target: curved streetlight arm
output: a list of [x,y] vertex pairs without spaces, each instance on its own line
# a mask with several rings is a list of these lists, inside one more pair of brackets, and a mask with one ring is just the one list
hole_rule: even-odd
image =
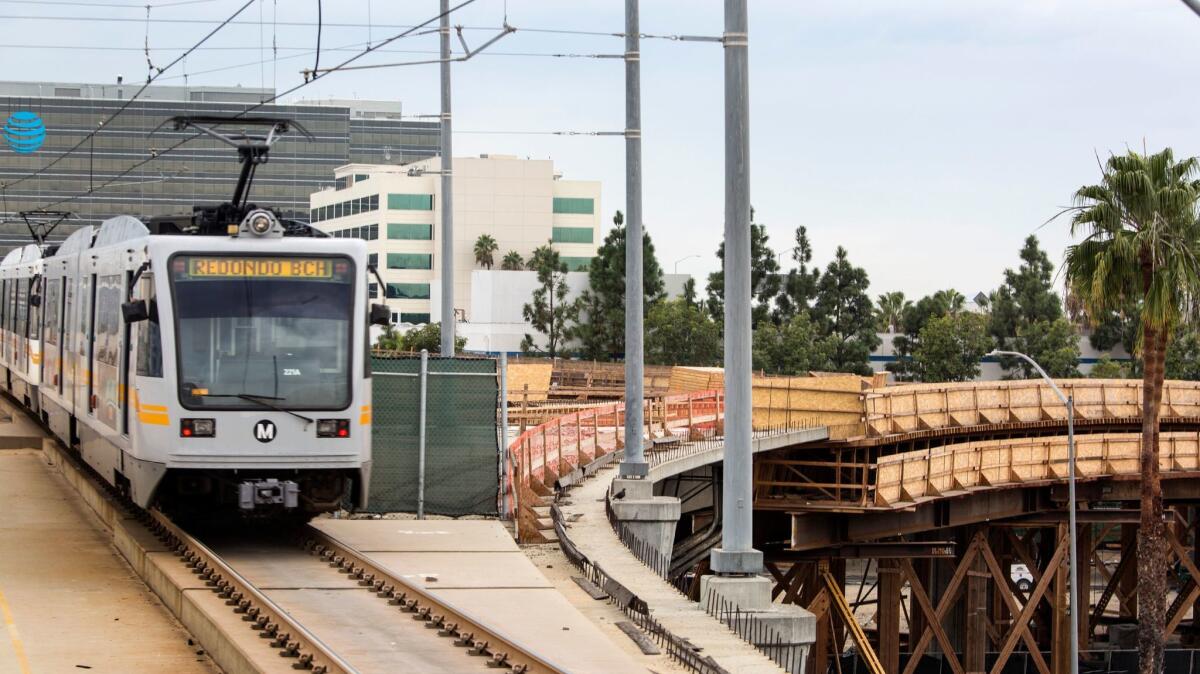
[[1061,390],[1054,381],[1044,370],[1039,364],[1030,357],[1020,352],[1010,351],[994,350],[985,355],[992,356],[1010,356],[1019,358],[1030,364],[1050,386],[1060,400],[1065,405],[1069,404],[1067,397]]

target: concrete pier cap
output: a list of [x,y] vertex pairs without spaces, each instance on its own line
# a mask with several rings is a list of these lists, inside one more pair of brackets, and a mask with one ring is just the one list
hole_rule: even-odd
[[681,516],[681,500],[675,497],[655,496],[653,492],[653,482],[647,479],[616,478],[612,484],[610,494],[611,503],[616,518],[640,539],[651,546],[669,563],[673,551],[676,527]]
[[[707,575],[702,577],[700,590],[701,604],[711,614],[737,631],[744,632],[741,636],[774,656],[783,655],[782,650],[791,650],[791,655],[776,659],[785,661],[793,674],[804,672],[808,655],[816,639],[816,618],[812,613],[798,605],[773,603],[771,594],[774,583],[767,578],[756,575]],[[733,613],[738,613],[739,619],[721,620]]]

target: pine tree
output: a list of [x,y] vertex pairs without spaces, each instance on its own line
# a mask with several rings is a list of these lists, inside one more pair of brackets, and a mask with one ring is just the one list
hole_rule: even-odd
[[546,337],[546,345],[544,349],[538,347],[533,335],[527,333],[521,343],[521,350],[527,354],[542,351],[552,358],[557,357],[564,344],[573,337],[578,310],[576,303],[567,301],[568,287],[566,282],[567,266],[549,242],[534,250],[528,267],[536,272],[540,284],[533,292],[531,302],[524,305],[523,316],[533,329]]
[[[1047,254],[1039,248],[1037,237],[1030,235],[1025,241],[1020,253],[1021,265],[1015,270],[1005,269],[1005,283],[995,292],[990,309],[989,332],[998,348],[1025,353],[1039,363],[1052,377],[1069,377],[1078,375],[1077,367],[1079,354],[1077,337],[1073,327],[1064,317],[1061,301],[1051,285],[1054,269]],[[1036,371],[1023,360],[1001,356],[1000,365],[1012,374],[1018,373],[1025,378],[1036,377]]]
[[[615,228],[610,230],[589,267],[589,287],[579,298],[579,308],[583,317],[578,332],[583,356],[595,360],[608,360],[623,357],[625,349],[626,233],[622,215],[619,210],[614,217]],[[657,260],[654,247],[649,234],[643,231],[643,266],[644,316],[648,316],[651,305],[665,298],[665,287],[662,269]]]
[[820,277],[813,316],[822,333],[833,338],[835,347],[831,356],[832,370],[866,375],[871,373],[869,358],[871,351],[878,347],[881,341],[877,335],[873,304],[868,293],[869,279],[865,270],[850,263],[846,249],[840,246],[836,250],[834,259]]
[[776,309],[774,317],[777,323],[787,322],[799,311],[810,310],[817,295],[820,276],[820,271],[816,268],[808,269],[813,257],[812,249],[805,226],[798,226],[795,233],[796,244],[792,250],[792,259],[798,264],[797,268],[790,270],[783,282],[782,291],[776,299]]
[[[751,292],[753,304],[752,313],[752,324],[755,328],[765,319],[770,317],[772,300],[779,294],[781,287],[780,268],[775,254],[769,245],[769,239],[764,226],[752,222],[750,226],[751,230]],[[721,262],[721,270],[709,275],[706,290],[708,296],[706,304],[709,312],[715,321],[723,324],[725,287],[724,280],[724,259],[725,247],[722,241],[717,251],[717,256]],[[754,213],[753,208],[750,215],[753,221]]]

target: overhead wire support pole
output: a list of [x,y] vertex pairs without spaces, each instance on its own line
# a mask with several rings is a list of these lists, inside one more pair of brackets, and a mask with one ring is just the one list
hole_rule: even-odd
[[753,504],[752,479],[751,298],[748,103],[748,33],[747,0],[725,0],[724,11],[725,202],[724,310],[725,416],[725,444],[722,504],[723,522],[721,546],[711,551],[711,568],[718,574],[757,574],[763,572],[763,554],[752,547]]
[[440,77],[441,99],[440,131],[441,179],[441,325],[441,354],[453,356],[455,352],[454,276],[453,241],[453,205],[451,87],[449,0],[440,0]]
[[622,478],[643,478],[647,476],[649,467],[645,459],[642,435],[644,398],[643,321],[642,202],[640,96],[640,65],[639,0],[625,0],[626,35],[625,39],[626,121],[626,195],[627,201],[625,251],[625,415],[624,437],[625,453],[619,471]]

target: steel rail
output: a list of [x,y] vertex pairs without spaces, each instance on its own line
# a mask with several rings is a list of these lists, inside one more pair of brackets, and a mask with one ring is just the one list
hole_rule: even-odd
[[356,580],[392,605],[399,606],[401,611],[413,614],[413,619],[425,622],[427,628],[438,630],[438,636],[454,638],[455,645],[467,648],[472,655],[487,657],[489,667],[506,668],[517,674],[564,674],[570,670],[567,666],[550,661],[500,628],[471,615],[470,611],[455,603],[434,595],[425,589],[389,571],[372,561],[367,556],[329,534],[309,525],[304,534],[303,546],[311,554],[316,555]]
[[235,570],[217,554],[173,523],[159,510],[144,511],[149,529],[169,546],[178,557],[228,604],[265,639],[271,639],[270,646],[278,648],[281,656],[295,658],[294,668],[311,671],[315,674],[357,674],[358,671]]

